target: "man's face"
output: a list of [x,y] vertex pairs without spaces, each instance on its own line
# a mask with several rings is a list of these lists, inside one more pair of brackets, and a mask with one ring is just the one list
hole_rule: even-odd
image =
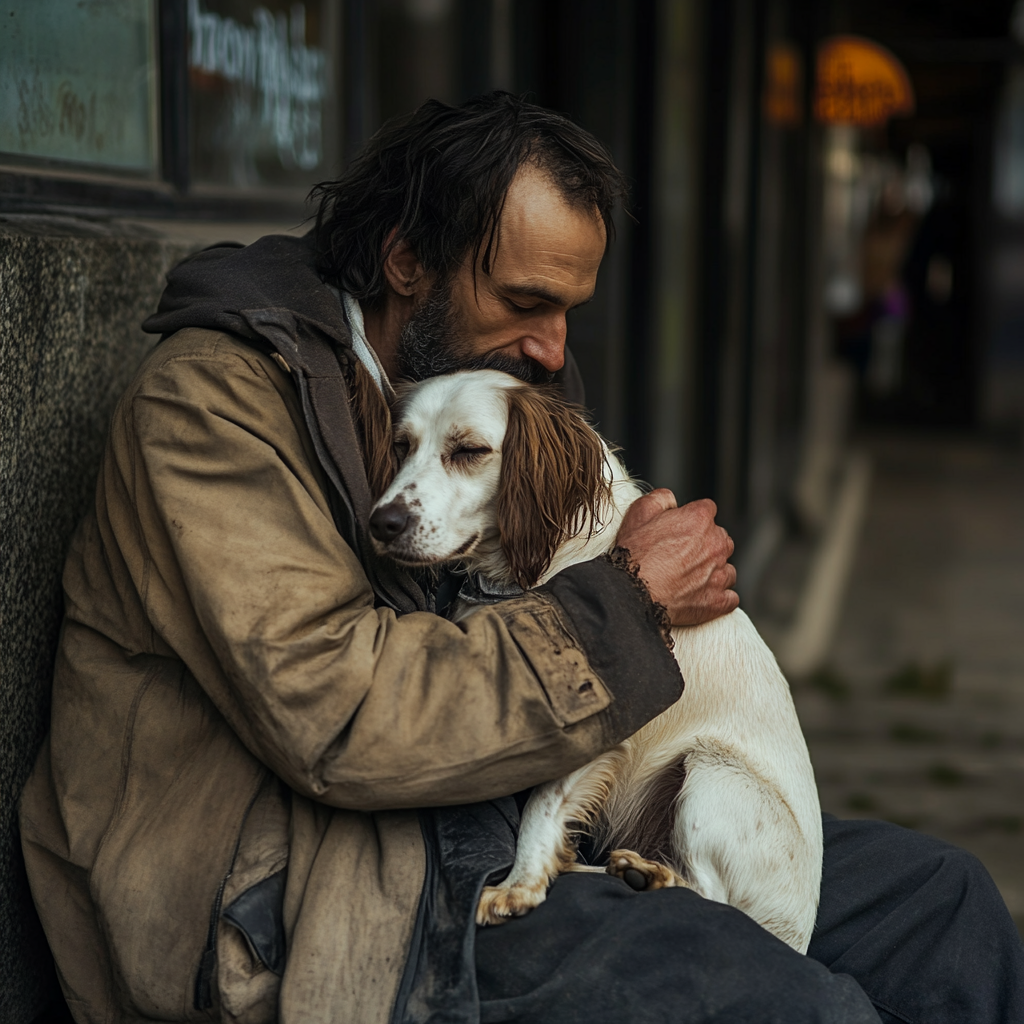
[[403,374],[416,380],[465,368],[487,367],[504,370],[531,382],[542,380],[563,366],[567,311],[591,299],[605,245],[605,228],[597,210],[571,209],[546,174],[530,164],[519,170],[507,194],[489,274],[483,271],[481,253],[475,272],[468,258],[450,280],[436,283],[403,328],[398,353]]

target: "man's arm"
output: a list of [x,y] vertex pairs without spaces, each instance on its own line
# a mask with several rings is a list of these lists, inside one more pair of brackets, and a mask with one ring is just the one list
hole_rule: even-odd
[[476,801],[558,777],[629,735],[679,696],[678,668],[661,640],[653,606],[639,595],[628,574],[604,562],[574,567],[537,593],[475,613],[459,626],[424,612],[399,617],[374,605],[362,568],[336,531],[302,431],[290,383],[269,361],[225,340],[214,354],[178,347],[176,356],[158,358],[115,418],[105,491],[108,497],[103,541],[124,557],[154,632],[153,653],[175,653],[187,667],[250,750],[298,791],[339,807],[376,809]]

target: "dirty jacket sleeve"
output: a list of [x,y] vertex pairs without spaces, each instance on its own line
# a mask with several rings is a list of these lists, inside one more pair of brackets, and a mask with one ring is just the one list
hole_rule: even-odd
[[291,383],[270,359],[215,331],[185,331],[163,344],[148,362],[116,412],[106,473],[105,546],[122,557],[152,629],[150,653],[178,655],[246,746],[296,791],[337,807],[374,810],[478,801],[563,775],[626,737],[678,698],[682,685],[675,662],[662,641],[653,608],[626,573],[602,561],[577,566],[525,597],[479,611],[457,626],[428,612],[399,616],[378,606],[357,559],[335,528]]

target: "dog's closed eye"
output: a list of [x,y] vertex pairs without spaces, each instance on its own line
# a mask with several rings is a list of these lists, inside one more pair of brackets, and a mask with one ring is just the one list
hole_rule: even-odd
[[482,446],[478,447],[467,445],[462,445],[448,453],[448,461],[454,467],[460,467],[467,468],[479,462],[486,456],[492,453],[492,448]]
[[479,463],[487,456],[491,454],[493,450],[480,435],[474,431],[463,428],[455,428],[448,433],[442,452],[442,461],[448,468],[463,469],[470,469]]

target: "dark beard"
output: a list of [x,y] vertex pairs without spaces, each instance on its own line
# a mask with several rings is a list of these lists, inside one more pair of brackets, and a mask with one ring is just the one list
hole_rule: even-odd
[[500,352],[478,355],[472,354],[472,344],[454,306],[450,283],[439,282],[402,329],[398,350],[400,371],[403,377],[418,382],[432,377],[464,370],[491,369],[507,373],[529,384],[549,383],[553,376],[541,364],[527,357],[516,357]]

